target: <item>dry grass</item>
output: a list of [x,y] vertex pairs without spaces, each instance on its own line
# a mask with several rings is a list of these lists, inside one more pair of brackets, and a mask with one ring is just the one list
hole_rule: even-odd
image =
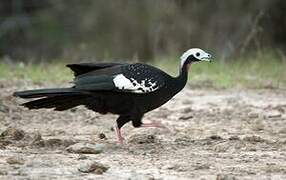
[[[193,65],[190,71],[189,83],[194,87],[204,87],[227,88],[239,87],[252,88],[286,88],[286,60],[270,53],[268,54],[258,55],[244,59],[229,60],[228,62],[224,63],[215,59],[213,63],[204,62]],[[44,64],[46,63],[38,64],[25,64],[21,63],[13,64],[0,63],[0,79],[27,79],[37,83],[38,82],[46,81],[51,82],[66,82],[72,80],[72,74],[69,69],[64,66],[66,65],[62,63]],[[170,58],[157,58],[152,64],[161,68],[175,77],[178,72],[178,67],[179,65],[178,58]]]

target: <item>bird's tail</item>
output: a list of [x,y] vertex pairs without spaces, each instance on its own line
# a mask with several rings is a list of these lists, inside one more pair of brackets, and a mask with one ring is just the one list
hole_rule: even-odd
[[20,91],[14,93],[13,95],[17,97],[26,98],[33,98],[48,97],[52,97],[62,95],[76,95],[81,94],[81,91],[77,90],[73,88],[54,88],[52,89],[38,89],[34,90]]
[[50,108],[54,108],[54,110],[62,111],[68,109],[69,109],[82,104],[83,101],[84,103],[84,99],[88,98],[87,94],[73,88],[58,88],[54,89],[44,89],[32,90],[15,92],[13,95],[17,97],[25,98],[40,98],[35,100],[27,102],[23,104],[22,105],[30,109]]

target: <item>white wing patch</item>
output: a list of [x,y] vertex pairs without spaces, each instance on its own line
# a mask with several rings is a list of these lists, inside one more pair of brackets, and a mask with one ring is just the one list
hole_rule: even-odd
[[125,90],[130,91],[136,93],[145,93],[154,91],[158,89],[160,87],[156,87],[156,81],[154,82],[152,82],[152,79],[145,79],[140,81],[142,82],[139,82],[133,78],[130,79],[126,78],[123,74],[119,74],[115,76],[114,77],[113,81],[115,86],[116,87],[121,90]]

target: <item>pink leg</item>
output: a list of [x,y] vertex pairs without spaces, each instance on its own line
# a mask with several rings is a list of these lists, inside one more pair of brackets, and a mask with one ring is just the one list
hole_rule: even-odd
[[120,128],[119,129],[117,125],[116,124],[115,129],[119,144],[121,144],[122,146],[124,139],[122,136]]

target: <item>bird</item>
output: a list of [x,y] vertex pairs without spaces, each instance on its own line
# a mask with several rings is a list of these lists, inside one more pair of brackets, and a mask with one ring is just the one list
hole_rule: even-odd
[[110,113],[118,115],[115,125],[115,130],[119,144],[123,144],[124,140],[120,129],[127,123],[131,122],[134,128],[145,127],[167,128],[162,123],[153,121],[150,123],[143,123],[142,121],[144,114],[161,106],[167,102],[185,87],[188,77],[188,71],[193,64],[198,62],[205,61],[211,62],[212,56],[204,50],[197,48],[191,48],[182,54],[180,58],[179,75],[174,77],[156,67],[142,63],[119,63],[115,62],[111,63],[89,63],[69,64],[65,65],[74,72],[73,86],[65,88],[36,89],[32,90],[18,91],[13,93],[14,96],[26,99],[34,99],[20,105],[32,109],[50,108],[56,111],[62,111],[70,109],[83,104],[87,108],[101,114],[105,114]]

